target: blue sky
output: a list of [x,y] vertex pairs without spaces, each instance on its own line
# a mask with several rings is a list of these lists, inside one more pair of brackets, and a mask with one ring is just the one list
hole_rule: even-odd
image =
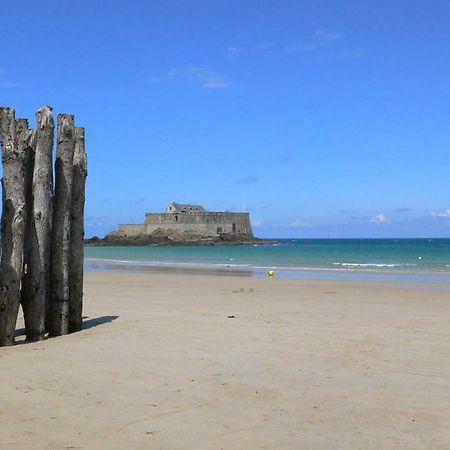
[[242,210],[245,196],[256,234],[263,237],[450,237],[450,1],[231,1],[111,1],[1,0],[0,5],[0,104],[14,106],[18,116],[30,117],[34,126],[34,111],[43,104],[53,105],[55,112],[74,112],[78,124],[87,128],[89,172],[86,212],[86,235],[102,235],[123,223],[142,222],[145,211],[162,211],[170,201],[200,203],[210,210]]

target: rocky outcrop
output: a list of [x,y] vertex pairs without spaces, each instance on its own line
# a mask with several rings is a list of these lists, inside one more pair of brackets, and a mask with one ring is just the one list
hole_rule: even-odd
[[273,243],[277,241],[261,239],[245,236],[241,236],[233,234],[222,234],[214,236],[206,236],[193,232],[184,232],[182,231],[158,228],[151,234],[129,236],[123,231],[115,231],[108,234],[103,238],[94,237],[85,241],[85,244],[97,246],[137,246],[154,245],[156,246],[167,245],[246,245],[266,243]]

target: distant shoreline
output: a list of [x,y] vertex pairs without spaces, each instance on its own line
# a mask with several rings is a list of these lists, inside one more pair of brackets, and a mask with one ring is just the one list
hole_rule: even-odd
[[259,278],[266,278],[268,269],[273,269],[275,273],[275,278],[305,280],[305,279],[358,281],[409,282],[442,283],[442,288],[450,290],[450,273],[434,271],[392,271],[369,269],[358,269],[344,268],[334,269],[322,267],[283,267],[267,266],[267,267],[233,264],[178,263],[174,262],[150,261],[135,261],[113,260],[94,258],[85,258],[85,270],[89,272],[109,272],[142,273],[192,274],[197,275],[232,276]]

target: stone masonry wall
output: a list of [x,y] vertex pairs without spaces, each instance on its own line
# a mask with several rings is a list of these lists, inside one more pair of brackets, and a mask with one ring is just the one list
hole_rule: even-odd
[[249,213],[213,212],[201,212],[193,214],[179,213],[180,214],[168,213],[146,213],[144,224],[121,224],[118,229],[129,236],[134,236],[150,234],[158,229],[175,230],[182,232],[192,232],[207,236],[214,236],[220,234],[229,234],[253,237]]

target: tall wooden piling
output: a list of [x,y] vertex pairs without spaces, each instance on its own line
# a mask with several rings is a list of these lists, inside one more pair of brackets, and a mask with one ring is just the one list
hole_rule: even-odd
[[53,215],[53,222],[51,248],[50,279],[50,298],[48,328],[50,336],[66,335],[69,331],[69,262],[70,240],[70,213],[72,184],[73,162],[76,137],[75,135],[74,116],[67,114],[58,114],[58,128],[57,151],[55,167],[55,201]]
[[87,159],[85,145],[85,128],[75,128],[76,139],[73,162],[71,205],[71,220],[70,241],[69,264],[69,332],[75,332],[81,330],[82,326],[83,281],[83,270],[84,248],[83,244],[84,236],[84,218],[85,188],[87,173]]
[[15,111],[11,108],[0,108],[0,132],[2,143],[3,178],[2,182],[3,190],[2,231],[2,252],[0,266],[0,346],[13,345],[15,340],[15,328],[19,307],[21,282],[23,266],[23,255],[25,224],[25,197],[24,174],[24,157],[17,145],[15,127]]
[[[34,163],[30,174],[27,167],[25,173],[25,180],[28,209],[31,213],[28,222],[26,233],[27,240],[24,258],[26,269],[24,276],[22,292],[22,302],[27,336],[28,340],[35,341],[44,339],[46,327],[46,316],[48,308],[49,286],[49,268],[53,194],[53,175],[52,158],[54,139],[54,121],[51,107],[45,105],[36,112],[37,126],[34,138],[35,149],[34,154]],[[31,193],[29,183],[29,177],[31,177]],[[30,160],[27,164],[33,164]]]
[[33,205],[32,194],[32,182],[34,159],[35,144],[34,139],[34,131],[28,128],[28,120],[24,119],[16,119],[16,144],[19,151],[23,154],[24,174],[25,208],[25,224],[24,241],[23,264],[23,269],[21,291],[21,299],[22,307],[25,311],[28,303],[22,299],[29,299],[26,292],[27,282],[26,284],[29,261],[30,245],[30,237],[33,213],[32,209]]
[[24,242],[23,271],[21,294],[21,301],[24,312],[25,321],[28,322],[29,313],[26,311],[29,305],[29,300],[34,296],[33,291],[33,283],[30,282],[30,267],[32,246],[31,243],[34,230],[33,207],[33,175],[36,144],[36,130],[25,129],[22,133],[17,131],[21,127],[17,121],[16,124],[16,134],[22,134],[22,139],[17,141],[21,141],[25,148],[24,174],[26,213],[26,220]]

